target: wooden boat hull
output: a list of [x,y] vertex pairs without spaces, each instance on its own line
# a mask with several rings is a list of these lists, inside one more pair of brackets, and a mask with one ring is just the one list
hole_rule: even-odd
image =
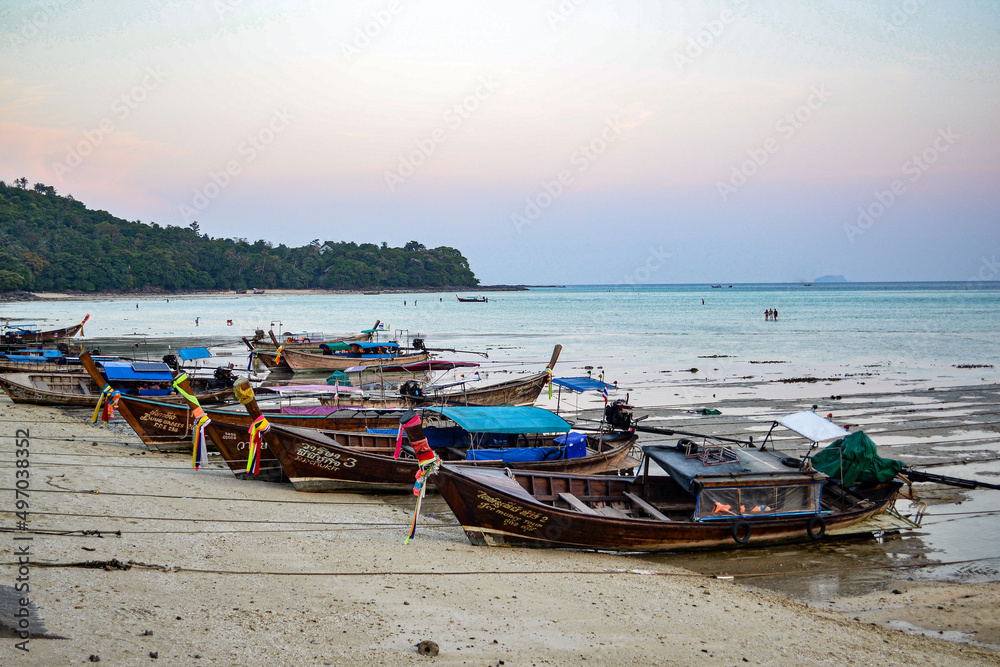
[[0,374],[19,373],[63,373],[72,372],[81,373],[82,367],[78,364],[60,364],[53,362],[39,362],[17,361],[0,360]]
[[[321,344],[330,344],[352,342],[361,342],[370,340],[371,334],[355,334],[349,336],[326,339],[321,341],[303,342],[284,342],[280,344],[284,349],[303,350],[319,350]],[[252,342],[256,349],[260,350],[275,351],[277,347],[273,342],[267,339],[259,339]]]
[[[0,375],[0,386],[15,403],[33,404],[46,406],[81,407],[96,408],[101,390],[86,372],[62,372],[49,374],[39,373],[27,373]],[[231,389],[220,390],[195,394],[200,401],[206,403],[219,403],[225,401],[231,394]],[[183,398],[176,395],[159,397],[166,402],[183,402]]]
[[[640,552],[729,548],[740,546],[734,537],[734,520],[724,519],[707,521],[673,520],[619,516],[625,510],[615,508],[616,503],[629,510],[624,492],[634,490],[639,496],[641,483],[632,478],[600,476],[554,475],[516,471],[513,478],[455,466],[445,466],[431,478],[458,519],[472,544],[479,546],[545,547]],[[808,540],[810,522],[816,514],[799,516],[751,517],[740,519],[750,526],[748,544],[759,545],[779,542]],[[895,497],[900,483],[888,483],[872,490],[869,502],[855,508],[822,515],[828,532],[840,531],[886,509]],[[561,492],[605,504],[609,508],[604,514],[595,509],[593,514],[556,506],[543,501],[555,502]],[[677,486],[667,477],[661,484]]]
[[[396,436],[371,435],[362,449],[340,442],[337,434],[329,435],[310,429],[272,426],[267,435],[274,453],[296,490],[309,492],[352,491],[407,491],[412,489],[418,468],[415,458],[404,456],[394,458]],[[588,448],[588,455],[584,457],[551,461],[537,461],[518,463],[518,467],[536,470],[587,473],[610,472],[635,465],[628,455],[635,440],[634,434],[628,434],[613,441],[605,442],[605,450],[598,452]],[[498,461],[464,461],[465,451],[448,448],[434,450],[444,459],[452,458],[460,466],[497,468],[505,465]]]
[[284,350],[280,358],[294,371],[323,371],[344,370],[348,368],[359,366],[399,365],[424,361],[430,357],[427,352],[415,354],[398,356],[390,359],[370,359],[332,355],[317,354],[293,350]]
[[480,388],[414,397],[406,397],[412,405],[441,406],[532,406],[548,382],[548,373],[536,373],[527,378],[518,379]]
[[79,324],[68,327],[52,330],[29,333],[17,334],[14,336],[18,341],[26,344],[49,343],[59,342],[67,338],[72,338],[82,331],[85,323],[89,320],[89,313]]
[[[173,451],[189,449],[191,445],[191,412],[186,404],[177,404],[126,396],[122,396],[119,401],[119,412],[132,427],[147,447],[161,451]],[[368,428],[396,428],[402,411],[393,411],[387,414],[373,413],[369,411],[353,411],[343,410],[342,414],[328,415],[293,415],[274,413],[265,414],[268,420],[278,424],[314,428],[320,428],[345,431],[363,431]],[[240,428],[245,439],[252,418],[242,409],[237,407],[232,410],[206,408],[205,412],[215,425],[225,423]],[[246,468],[246,454],[244,450],[241,463],[237,462],[237,467]]]
[[[94,393],[85,393],[81,390],[77,393],[71,393],[68,386],[60,386],[63,390],[53,391],[39,388],[25,382],[19,382],[12,379],[7,375],[0,375],[0,386],[7,394],[14,403],[61,407],[96,407],[99,391],[96,387]],[[83,383],[81,386],[92,385],[89,376],[77,373],[73,374],[64,374],[68,384],[73,381]]]
[[275,350],[257,350],[255,357],[262,365],[271,370],[277,370],[281,369],[287,371],[291,370],[286,361],[284,353],[282,353],[281,359],[276,361],[277,353]]

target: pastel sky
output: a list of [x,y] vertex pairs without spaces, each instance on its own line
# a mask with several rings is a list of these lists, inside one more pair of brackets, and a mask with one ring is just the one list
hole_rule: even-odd
[[381,0],[336,4],[325,0],[195,0],[131,3],[91,0],[32,2],[6,0],[0,4],[0,179],[24,176],[126,219],[185,226],[195,219],[206,234],[301,245],[315,239],[401,244],[411,240],[460,248],[484,283],[574,284],[591,283],[792,282],[841,273],[851,280],[963,280],[997,271],[1000,248],[1000,3],[963,0],[684,2]]

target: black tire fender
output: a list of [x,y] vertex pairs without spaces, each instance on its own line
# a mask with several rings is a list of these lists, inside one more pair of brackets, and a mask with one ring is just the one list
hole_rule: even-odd
[[750,523],[742,519],[738,519],[731,524],[731,533],[732,537],[736,543],[742,545],[747,543],[750,539],[752,532],[752,527]]
[[826,532],[826,524],[823,518],[819,514],[815,514],[810,519],[807,525],[807,535],[813,540],[817,541],[823,538]]

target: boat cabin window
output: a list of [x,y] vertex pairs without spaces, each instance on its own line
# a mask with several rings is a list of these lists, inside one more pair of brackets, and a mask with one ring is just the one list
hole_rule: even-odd
[[703,520],[741,516],[751,516],[814,513],[819,512],[823,483],[768,486],[716,487],[705,488],[699,493],[695,513],[695,520]]

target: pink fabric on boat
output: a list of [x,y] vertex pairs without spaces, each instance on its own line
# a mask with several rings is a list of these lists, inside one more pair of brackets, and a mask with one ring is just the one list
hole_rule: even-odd
[[336,406],[286,406],[281,408],[281,414],[304,416],[326,416],[338,410]]
[[313,393],[317,392],[328,393],[360,393],[364,390],[360,388],[343,386],[337,387],[333,385],[322,385],[317,384],[313,385],[290,385],[267,387],[261,387],[261,390],[271,391],[282,394],[289,393]]

